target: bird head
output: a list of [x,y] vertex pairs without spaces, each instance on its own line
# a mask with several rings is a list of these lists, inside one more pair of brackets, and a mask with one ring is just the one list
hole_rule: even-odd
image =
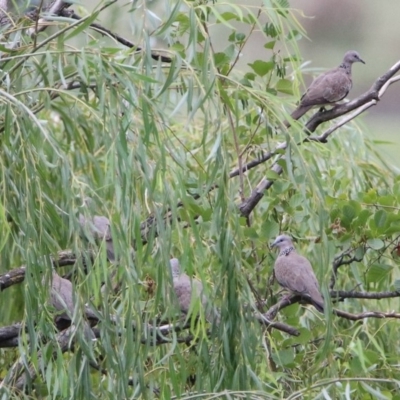
[[174,277],[178,277],[180,274],[181,273],[180,268],[180,264],[178,259],[176,258],[172,258],[170,261],[170,267],[172,272],[172,276]]
[[271,245],[271,249],[273,247],[277,247],[280,249],[284,249],[288,247],[293,246],[292,240],[290,236],[286,235],[279,235],[274,241]]
[[344,58],[344,62],[352,63],[356,62],[360,62],[364,64],[366,63],[361,59],[361,58],[358,52],[356,51],[349,51],[345,54]]

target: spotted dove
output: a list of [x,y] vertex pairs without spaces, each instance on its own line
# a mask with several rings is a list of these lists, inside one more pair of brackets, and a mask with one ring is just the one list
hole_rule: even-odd
[[[291,115],[291,119],[297,120],[313,107],[334,104],[345,98],[351,89],[352,87],[352,77],[351,70],[353,62],[361,62],[365,64],[356,51],[348,51],[345,55],[343,61],[340,66],[324,73],[317,77],[311,84],[305,93],[301,98],[299,105],[293,112]],[[286,121],[284,126],[289,127],[290,123]]]
[[308,298],[318,311],[323,312],[324,306],[324,300],[320,292],[319,285],[311,265],[307,259],[297,253],[289,236],[285,235],[279,235],[272,244],[271,247],[279,247],[279,253],[274,266],[274,270],[275,276],[279,284],[284,288],[297,295]]
[[220,317],[218,311],[207,303],[207,299],[203,293],[203,285],[199,280],[190,278],[187,274],[181,272],[179,259],[173,258],[170,261],[170,265],[173,281],[173,286],[181,312],[185,314],[188,314],[193,296],[200,298],[203,307],[205,311],[205,315],[208,322],[213,323],[211,322],[219,323]]
[[[55,322],[58,329],[61,330],[65,329],[70,326],[75,306],[72,283],[68,280],[61,277],[53,270],[50,295],[51,306],[52,305],[58,313],[55,318]],[[85,314],[88,319],[96,322],[98,319],[94,312],[89,307],[85,307]],[[91,332],[90,337],[94,336],[85,320],[85,332]]]
[[79,214],[79,222],[85,234],[89,240],[93,239],[105,242],[107,255],[108,260],[113,261],[115,260],[115,256],[113,242],[111,234],[110,221],[109,219],[103,216],[96,216],[96,215],[92,218],[86,218],[83,214]]

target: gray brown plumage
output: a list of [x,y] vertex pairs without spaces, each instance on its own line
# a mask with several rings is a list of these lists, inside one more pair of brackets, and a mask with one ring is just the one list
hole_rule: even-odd
[[[51,304],[57,312],[55,319],[56,326],[60,331],[70,326],[75,308],[75,304],[73,296],[73,287],[70,281],[61,277],[53,270],[52,277],[50,295],[50,302]],[[90,320],[97,321],[97,317],[93,311],[89,307],[85,307],[85,316]],[[85,326],[85,331],[90,328]]]
[[106,251],[108,260],[113,261],[115,260],[115,256],[112,236],[111,233],[110,220],[103,216],[96,216],[96,215],[92,218],[86,218],[83,214],[79,214],[79,222],[85,234],[89,240],[94,239],[100,241],[104,240],[106,247]]
[[276,238],[271,247],[279,247],[279,253],[274,266],[274,271],[276,279],[281,286],[293,293],[308,298],[317,309],[318,311],[323,312],[324,306],[324,300],[320,292],[319,285],[311,265],[307,259],[297,253],[289,236],[285,235],[281,235]]
[[[365,64],[356,51],[348,51],[345,55],[342,64],[338,67],[322,74],[315,79],[301,98],[299,105],[293,112],[290,117],[295,120],[296,120],[303,116],[307,111],[316,106],[322,106],[336,103],[345,98],[348,94],[352,87],[352,73],[351,69],[354,62],[361,62]],[[286,121],[284,126],[289,127],[290,123]]]
[[219,323],[219,314],[217,310],[208,303],[203,291],[203,285],[199,280],[190,278],[187,274],[181,272],[180,264],[178,259],[172,258],[170,261],[170,265],[173,281],[173,286],[181,312],[185,314],[189,312],[193,296],[199,298],[205,311],[206,321]]

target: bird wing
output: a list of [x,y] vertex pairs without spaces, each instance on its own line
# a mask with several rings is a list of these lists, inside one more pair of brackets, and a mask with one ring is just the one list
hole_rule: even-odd
[[288,256],[279,256],[275,264],[275,275],[280,285],[297,294],[310,296],[312,300],[323,304],[323,299],[320,293],[319,285],[311,265],[309,261],[304,257],[296,253],[291,252]]
[[181,312],[187,313],[189,310],[191,301],[192,293],[192,287],[191,280],[187,274],[182,274],[177,277],[173,279],[174,290],[176,294],[178,301]]
[[88,239],[104,240],[106,242],[106,246],[107,258],[111,261],[115,261],[115,253],[112,238],[111,232],[110,221],[107,217],[101,216],[94,216],[93,219],[87,218],[83,215],[79,213],[79,222],[83,231]]
[[331,103],[335,103],[345,98],[349,92],[352,86],[352,81],[351,76],[347,74],[342,68],[337,68],[321,75],[315,79],[301,99],[300,104],[302,107],[309,106],[323,105]]
[[50,295],[51,303],[54,308],[58,311],[66,311],[58,316],[70,320],[74,309],[73,292],[72,283],[68,280],[60,277],[57,273],[53,273],[52,279],[52,283]]
[[111,234],[110,221],[107,217],[101,216],[94,216],[93,219],[93,225],[95,229],[94,231],[97,233],[99,239],[111,240],[112,239]]
[[83,215],[79,213],[79,222],[82,228],[86,234],[90,234],[93,238],[103,240],[103,239],[108,240],[112,240],[111,234],[110,221],[107,217],[101,216],[94,216],[93,219],[87,218]]
[[211,306],[208,310],[208,302],[206,297],[203,292],[203,286],[201,282],[197,279],[192,279],[186,274],[181,274],[180,276],[174,279],[174,289],[177,296],[180,308],[183,313],[188,313],[191,304],[192,298],[199,298],[203,307],[204,308],[207,320],[214,319],[213,315],[216,313]]

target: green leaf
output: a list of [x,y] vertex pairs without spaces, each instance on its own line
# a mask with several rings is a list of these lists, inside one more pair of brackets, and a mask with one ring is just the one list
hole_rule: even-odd
[[266,35],[271,37],[273,38],[277,37],[280,33],[280,28],[276,28],[274,24],[272,23],[266,23],[264,27],[264,31]]
[[248,65],[253,69],[256,74],[262,77],[264,76],[273,69],[275,65],[274,62],[267,62],[259,60],[257,60],[253,63],[249,63]]
[[235,36],[236,42],[240,43],[244,41],[246,39],[246,35],[243,33],[236,33]]
[[248,72],[243,76],[247,79],[251,81],[254,81],[256,77],[256,74],[255,74],[251,72]]
[[378,200],[377,198],[377,203],[381,205],[388,206],[392,206],[396,203],[396,199],[394,196],[390,195],[385,195],[387,196],[379,196]]
[[289,8],[290,6],[289,1],[287,0],[277,0],[277,1],[282,8]]
[[311,329],[299,327],[301,328],[297,328],[300,333],[300,335],[296,337],[293,337],[288,340],[287,345],[295,345],[302,344],[307,345],[305,344],[309,343],[312,338],[312,334],[310,330]]
[[362,211],[362,208],[359,202],[354,200],[350,200],[348,204],[352,206],[354,209],[357,215]]
[[185,46],[182,44],[178,42],[175,42],[170,48],[177,53],[179,53],[183,58],[185,55]]
[[78,24],[77,28],[71,30],[69,34],[65,37],[65,41],[69,40],[75,36],[76,36],[87,28],[97,19],[99,13],[95,12],[94,13],[85,19],[82,23]]
[[264,48],[268,49],[272,49],[271,50],[275,47],[276,41],[274,40],[275,41],[270,41],[265,44],[264,47]]
[[275,89],[279,92],[292,95],[293,93],[293,85],[292,81],[285,79],[280,79],[277,83],[275,87]]
[[265,176],[270,180],[276,180],[280,178],[280,175],[274,171],[270,170],[269,170],[265,172]]
[[292,208],[295,208],[303,204],[304,206],[304,196],[301,194],[296,194],[290,197],[289,203]]
[[243,232],[244,234],[248,239],[255,240],[259,239],[259,235],[257,230],[254,228],[245,228]]
[[297,40],[301,39],[302,35],[300,34],[298,30],[294,29],[295,30],[290,31],[287,36],[287,39],[290,40]]
[[347,204],[343,206],[342,213],[343,217],[342,218],[342,222],[347,226],[349,226],[354,218],[356,217],[356,211],[353,206]]
[[354,255],[356,258],[357,259],[363,259],[364,256],[366,251],[365,252],[365,248],[362,246],[360,246],[356,248]]
[[1,228],[0,241],[0,250],[1,252],[3,248],[6,244],[10,233],[10,226],[7,220],[6,211],[4,208],[2,203],[0,203],[0,224]]
[[391,399],[382,394],[380,389],[376,389],[374,388],[370,385],[362,381],[360,381],[360,383],[364,389],[366,391],[371,395],[373,399],[382,400],[389,400]]
[[396,279],[393,284],[394,289],[398,292],[400,292],[400,279]]
[[332,222],[335,222],[337,218],[341,216],[341,210],[337,208],[333,207],[332,209],[331,207],[330,214],[330,218]]
[[278,223],[273,220],[267,220],[267,219],[262,223],[261,228],[261,236],[269,240],[274,238],[279,235],[279,230],[280,228]]
[[362,365],[359,358],[357,357],[355,357],[350,360],[350,366],[352,373],[358,375],[358,374],[362,374],[364,371],[362,367]]
[[353,226],[356,227],[364,227],[372,214],[370,210],[365,209],[361,211],[357,217],[353,222]]
[[[239,21],[238,15],[232,12],[223,12],[225,13],[221,13],[221,18],[226,21],[233,20]],[[220,23],[220,21],[216,21],[219,23]]]
[[282,367],[289,367],[293,366],[294,357],[294,353],[292,349],[284,349],[286,350],[281,350],[276,353],[272,353],[272,357],[276,363]]
[[383,210],[379,210],[375,213],[374,218],[375,226],[378,228],[382,228],[385,226],[387,219],[387,213]]
[[363,200],[364,202],[370,204],[374,204],[377,200],[378,195],[377,197],[376,189],[370,189],[365,195],[364,193]]
[[[235,29],[233,25],[229,24],[227,20],[231,20],[230,15],[227,15],[229,19],[225,19],[224,15],[225,13],[221,14],[219,13],[219,9],[217,7],[199,6],[198,5],[198,9],[202,9],[204,13],[204,15],[207,15],[209,11],[210,12],[215,16],[216,20],[217,23],[221,23],[231,29]],[[243,17],[243,15],[240,7],[234,6],[237,11],[237,16],[236,20],[241,20]]]
[[380,239],[368,239],[367,241],[367,245],[371,248],[375,250],[379,250],[383,248],[385,245],[385,243]]
[[214,57],[215,65],[218,67],[220,67],[230,62],[230,58],[223,52],[219,52],[221,53],[215,53]]
[[335,204],[336,204],[336,199],[334,197],[327,195],[325,197],[325,201],[326,205],[330,208]]
[[373,264],[369,269],[367,274],[367,278],[368,282],[372,282],[373,283],[378,282],[387,277],[388,277],[393,268],[392,266],[385,264]]

